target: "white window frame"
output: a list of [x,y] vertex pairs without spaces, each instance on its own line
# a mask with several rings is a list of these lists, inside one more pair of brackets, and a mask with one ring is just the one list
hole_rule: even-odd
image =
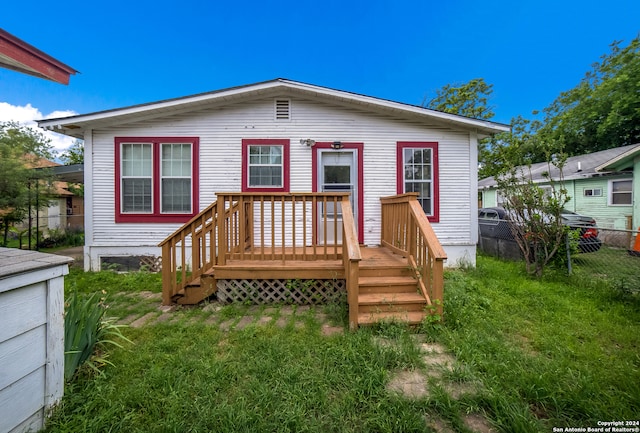
[[[120,142],[121,149],[120,152],[120,181],[121,185],[120,190],[120,198],[121,214],[154,214],[153,185],[153,168],[154,164],[153,155],[153,143],[149,142]],[[149,194],[151,208],[147,211],[133,210],[125,211],[125,181],[131,179],[149,179],[149,185],[150,189]],[[151,172],[147,175],[125,175],[125,156],[124,158],[125,150],[124,152],[125,146],[139,146],[140,148],[149,147],[149,154],[150,158],[149,165]]]
[[[276,144],[249,144],[247,150],[247,186],[249,189],[270,188],[274,188],[279,189],[284,187],[284,146]],[[251,182],[251,167],[278,167],[280,170],[280,184],[260,185],[253,185]],[[269,153],[272,146],[280,149],[280,164],[268,163],[251,163],[251,151],[253,147],[261,149],[269,148]],[[264,155],[260,154],[260,158]]]
[[[434,152],[433,148],[416,146],[414,147],[408,146],[402,148],[402,162],[403,172],[405,172],[408,166],[411,167],[429,167],[429,179],[407,179],[405,174],[403,181],[403,192],[407,194],[407,184],[424,184],[428,186],[429,192],[429,197],[425,197],[421,195],[418,196],[418,200],[423,208],[424,211],[424,207],[423,201],[428,199],[429,205],[429,211],[425,210],[425,214],[428,216],[434,216],[434,181]],[[423,161],[418,163],[414,162],[409,163],[405,158],[405,151],[409,151],[413,152],[418,151],[424,152],[429,151],[429,161],[427,164]]]
[[[583,191],[583,196],[588,198],[593,197],[601,197],[602,195],[602,188],[598,187],[599,188],[584,188]],[[590,191],[591,193],[589,194],[586,192]]]
[[[193,202],[192,192],[193,188],[193,175],[192,171],[193,161],[193,144],[186,142],[181,143],[165,142],[159,142],[160,150],[160,198],[159,196],[160,204],[160,214],[190,214],[194,211],[192,210]],[[164,211],[164,200],[163,202],[164,194],[164,179],[189,179],[189,185],[188,191],[189,195],[189,209],[180,211]],[[188,163],[189,170],[187,175],[169,175],[164,172],[164,167],[163,150],[164,146],[174,146],[176,145],[188,147],[187,155],[189,156]]]
[[[609,184],[608,203],[609,206],[632,206],[634,198],[633,195],[633,179],[629,178],[622,179],[609,180]],[[626,194],[631,193],[631,198],[630,203],[618,204],[614,204],[613,201],[614,194],[622,194],[622,193]],[[621,192],[614,193],[614,184],[621,182],[631,182],[631,188],[629,191]]]

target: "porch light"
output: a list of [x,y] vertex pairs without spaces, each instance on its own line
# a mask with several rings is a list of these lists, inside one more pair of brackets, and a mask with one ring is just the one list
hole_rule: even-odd
[[338,141],[334,141],[331,145],[331,148],[336,150],[344,148],[342,142]]

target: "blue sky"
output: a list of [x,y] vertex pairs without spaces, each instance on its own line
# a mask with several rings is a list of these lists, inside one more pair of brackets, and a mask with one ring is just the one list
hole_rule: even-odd
[[[532,1],[432,1],[404,0],[244,1],[184,0],[180,2],[138,0],[99,2],[69,0],[59,4],[37,0],[26,2],[5,2],[0,19],[0,27],[79,71],[66,86],[0,68],[0,121],[13,119],[24,122],[38,118],[77,113],[81,114],[264,81],[280,77],[417,105],[445,84],[459,84],[480,76],[495,86],[492,103],[496,122],[508,123],[515,116],[531,117],[531,111],[543,109],[563,91],[574,87],[614,40],[624,40],[623,46],[640,33],[640,1],[622,0],[613,2],[544,0]],[[55,140],[58,148],[68,143]]]

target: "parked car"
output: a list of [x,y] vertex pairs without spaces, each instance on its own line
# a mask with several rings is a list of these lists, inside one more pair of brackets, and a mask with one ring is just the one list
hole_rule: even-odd
[[[563,224],[573,229],[579,230],[578,248],[580,252],[586,253],[598,251],[602,245],[602,241],[598,238],[598,231],[595,219],[591,217],[575,213],[567,210],[563,210],[561,216]],[[480,235],[484,237],[509,240],[515,240],[510,227],[509,213],[503,207],[479,208],[479,227]]]

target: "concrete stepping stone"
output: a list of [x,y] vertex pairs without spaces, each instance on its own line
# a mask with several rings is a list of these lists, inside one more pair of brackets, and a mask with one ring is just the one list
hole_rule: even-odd
[[213,325],[218,322],[218,317],[215,315],[210,315],[204,322],[204,324],[209,325]]
[[240,320],[236,325],[235,329],[243,329],[248,325],[253,322],[253,317],[251,316],[243,316]]
[[289,316],[293,314],[293,308],[292,306],[286,305],[287,306],[282,306],[279,311],[281,316]]
[[121,319],[117,322],[117,324],[122,325],[128,325],[136,319],[136,318],[140,316],[137,314],[131,314]]
[[321,331],[323,335],[328,336],[339,334],[343,334],[345,330],[341,327],[331,326],[326,324],[322,326]]
[[169,320],[173,317],[171,314],[167,313],[162,313],[155,319],[155,323],[161,323],[165,322]]
[[486,418],[485,416],[479,413],[473,413],[465,415],[462,419],[465,425],[471,430],[478,433],[497,433],[497,431]]
[[407,398],[413,399],[417,399],[429,396],[428,383],[428,379],[420,372],[416,370],[412,371],[403,370],[392,375],[390,380],[386,387],[388,391],[398,393]]
[[229,319],[223,322],[219,325],[219,329],[224,332],[230,331],[231,327],[235,321],[235,319]]
[[133,328],[139,328],[146,324],[148,322],[158,314],[155,312],[150,312],[132,322],[130,325]]
[[259,326],[264,326],[270,323],[273,319],[273,317],[267,316],[261,316],[256,323]]

